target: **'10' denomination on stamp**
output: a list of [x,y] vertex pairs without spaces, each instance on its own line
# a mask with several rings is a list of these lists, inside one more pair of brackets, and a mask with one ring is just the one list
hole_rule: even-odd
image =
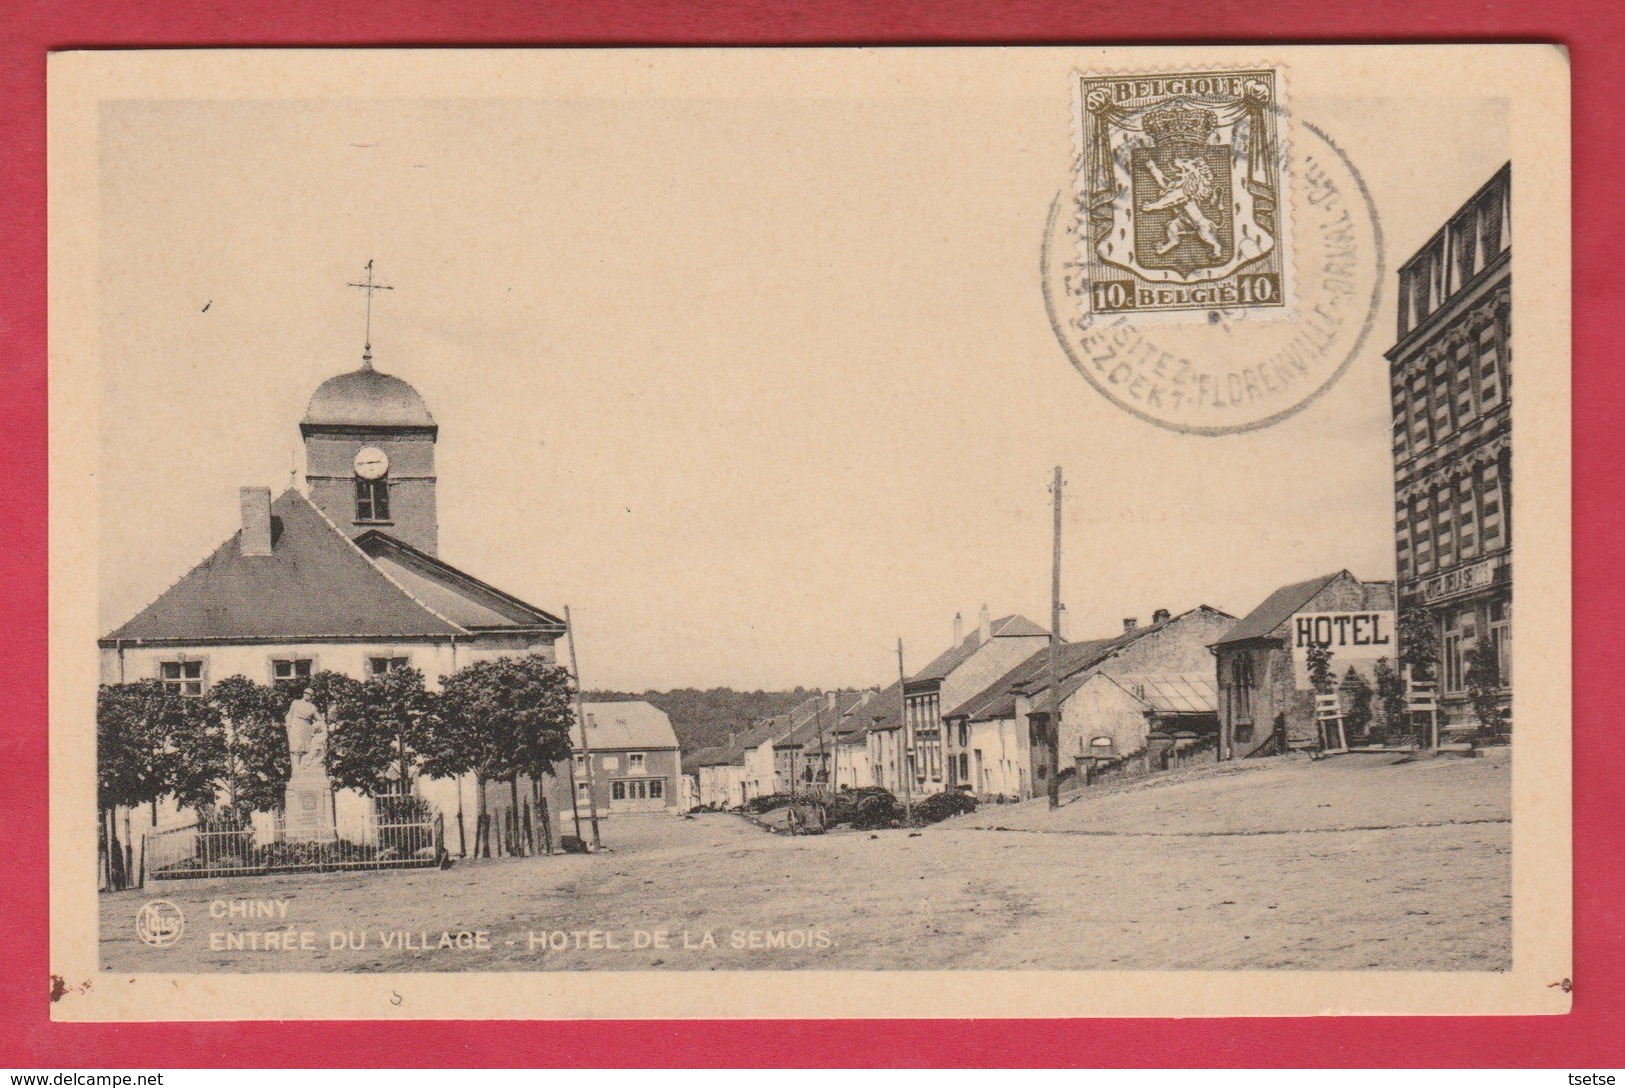
[[1076,187],[1080,248],[1090,276],[1086,304],[1091,313],[1176,314],[1242,309],[1291,310],[1286,156],[1280,150],[1278,73],[1268,68],[1256,70],[1078,77]]

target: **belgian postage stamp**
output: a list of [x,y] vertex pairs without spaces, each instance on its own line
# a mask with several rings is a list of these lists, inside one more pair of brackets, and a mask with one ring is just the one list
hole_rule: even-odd
[[1077,197],[1086,214],[1078,242],[1089,272],[1088,310],[1093,314],[1204,315],[1218,309],[1291,310],[1291,263],[1286,155],[1282,153],[1280,71],[1276,68],[1078,76],[1076,89]]
[[1568,316],[1528,287],[1564,297],[1569,268],[1566,62],[1546,46],[1138,49],[97,51],[51,58],[49,803],[52,1014],[57,1020],[930,1017],[1559,1014],[1569,1009]]

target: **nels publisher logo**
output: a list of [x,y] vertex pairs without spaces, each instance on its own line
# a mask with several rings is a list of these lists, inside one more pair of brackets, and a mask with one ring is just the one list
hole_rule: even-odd
[[155,899],[144,904],[137,914],[135,926],[138,937],[145,943],[157,947],[168,947],[178,942],[184,930],[184,917],[180,909],[173,902],[163,899]]

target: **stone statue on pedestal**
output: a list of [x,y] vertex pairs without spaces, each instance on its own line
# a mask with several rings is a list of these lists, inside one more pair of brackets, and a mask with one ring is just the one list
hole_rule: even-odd
[[284,809],[284,830],[287,839],[295,841],[330,840],[335,837],[333,821],[331,784],[326,771],[327,731],[324,719],[312,701],[313,691],[307,688],[290,706],[285,718],[291,761],[291,775],[286,789]]
[[311,699],[314,691],[307,689],[291,703],[285,719],[294,773],[306,770],[324,769],[327,737],[325,723]]

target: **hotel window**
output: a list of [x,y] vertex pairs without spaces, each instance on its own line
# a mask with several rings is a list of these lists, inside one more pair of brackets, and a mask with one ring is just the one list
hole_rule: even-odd
[[388,657],[381,656],[368,658],[368,675],[376,677],[407,668],[409,664],[409,658],[403,656],[397,657]]
[[576,786],[577,795],[581,799],[587,799],[589,796],[589,790],[588,783],[584,781],[577,781]]
[[1473,277],[1477,270],[1477,216],[1470,212],[1452,224],[1452,233],[1456,242],[1456,276],[1458,285],[1465,284]]
[[313,669],[313,659],[307,658],[273,659],[271,663],[273,688],[285,694],[302,694],[311,678]]
[[1456,353],[1454,362],[1457,417],[1460,423],[1466,423],[1475,416],[1475,404],[1473,372],[1473,359],[1468,345],[1464,344]]
[[1444,692],[1450,694],[1460,694],[1465,689],[1465,666],[1464,657],[1466,649],[1476,639],[1476,618],[1472,610],[1451,610],[1445,616],[1443,629],[1442,652],[1444,671]]
[[646,753],[628,753],[628,767],[629,773],[640,774],[644,773],[646,765]]
[[1496,655],[1500,683],[1504,688],[1511,685],[1511,672],[1512,636],[1510,616],[1510,601],[1495,601],[1489,607],[1489,636]]
[[649,799],[659,799],[663,798],[664,786],[664,780],[658,778],[647,781]]
[[1456,560],[1456,555],[1453,519],[1454,507],[1452,488],[1446,488],[1437,494],[1434,501],[1435,517],[1435,551],[1437,564],[1441,569],[1453,565]]
[[1418,449],[1425,448],[1429,440],[1429,421],[1427,409],[1427,381],[1425,373],[1419,372],[1413,381],[1412,387],[1409,413],[1411,421],[1411,447]]
[[1412,322],[1411,328],[1419,326],[1426,318],[1429,312],[1428,285],[1426,262],[1418,262],[1409,273]]
[[1496,330],[1492,322],[1483,326],[1479,333],[1478,346],[1481,399],[1483,407],[1486,411],[1501,403],[1502,397],[1501,378],[1497,356]]
[[388,485],[387,477],[371,480],[356,478],[355,483],[356,509],[355,521],[386,521],[390,519]]
[[1432,518],[1423,502],[1419,499],[1414,520],[1413,536],[1415,541],[1416,567],[1417,574],[1427,574],[1433,569],[1434,563],[1433,553],[1434,543],[1432,536]]
[[957,730],[958,734],[958,743],[961,748],[968,746],[968,727],[965,721],[958,722]]
[[202,695],[204,687],[203,672],[203,663],[200,659],[191,661],[168,661],[160,663],[159,676],[164,687],[172,693],[186,697],[197,697]]
[[1433,394],[1433,434],[1436,441],[1442,439],[1453,431],[1451,388],[1448,359],[1442,354],[1435,359],[1430,369]]
[[1479,202],[1478,213],[1486,263],[1494,259],[1501,249],[1502,233],[1502,206],[1503,192],[1498,188],[1489,193]]
[[1460,557],[1464,560],[1471,558],[1478,553],[1476,506],[1476,498],[1472,477],[1468,476],[1459,481],[1456,492],[1458,505],[1457,538]]
[[1502,490],[1498,465],[1488,465],[1483,471],[1482,497],[1480,502],[1481,532],[1481,545],[1483,550],[1501,547],[1505,543],[1504,522],[1504,513],[1502,509]]

